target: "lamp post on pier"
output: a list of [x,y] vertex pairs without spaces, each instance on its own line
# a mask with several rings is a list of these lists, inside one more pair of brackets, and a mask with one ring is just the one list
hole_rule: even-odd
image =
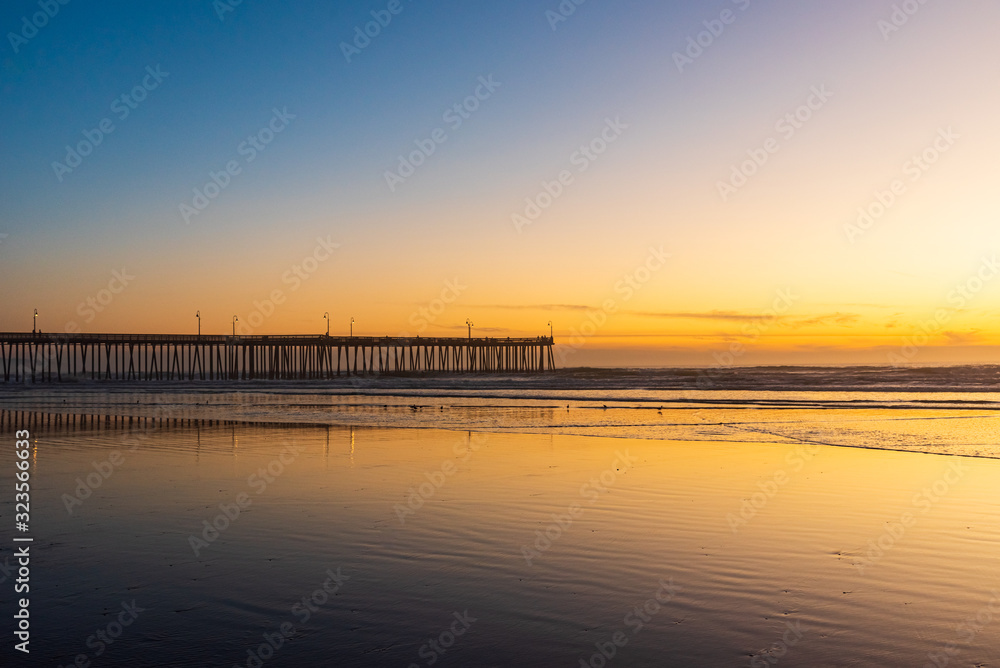
[[330,319],[329,312],[325,312],[323,317],[326,321],[327,325],[326,336],[329,337],[330,333]]
[[466,323],[468,327],[468,337],[470,341],[471,339],[471,329],[474,325],[474,323],[470,320],[472,319],[468,319],[467,318]]
[[33,329],[32,331],[33,335],[36,334],[38,313],[37,309],[38,308],[34,309],[33,322]]
[[201,334],[201,320],[200,311],[199,309],[196,313],[196,317],[198,320],[198,335],[200,338]]
[[234,338],[236,336],[235,327],[235,326],[238,321],[238,318],[235,314],[233,317],[233,334]]
[[350,325],[350,336],[353,337],[353,325],[355,322],[355,318],[351,316]]
[[551,320],[548,323],[549,328],[550,326],[550,340],[554,339],[553,338],[553,324]]

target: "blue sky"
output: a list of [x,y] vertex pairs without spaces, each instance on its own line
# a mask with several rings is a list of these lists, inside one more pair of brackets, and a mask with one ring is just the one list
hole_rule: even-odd
[[[10,38],[41,10],[38,2],[9,2],[1,12],[0,142],[0,277],[23,288],[2,300],[0,329],[18,329],[34,304],[43,303],[54,330],[79,317],[77,305],[100,289],[115,268],[136,267],[140,277],[88,329],[185,331],[192,307],[214,314],[216,330],[281,285],[280,276],[327,234],[343,248],[264,330],[305,332],[325,309],[354,314],[381,333],[394,332],[456,275],[472,286],[435,326],[447,334],[475,313],[496,332],[535,333],[555,318],[565,335],[654,244],[674,247],[674,261],[632,305],[635,313],[706,313],[705,326],[637,315],[614,318],[585,348],[613,349],[628,337],[649,337],[650,360],[703,358],[734,335],[712,312],[754,315],[784,286],[802,287],[801,322],[847,312],[838,329],[772,331],[762,347],[825,359],[831,349],[880,351],[896,344],[886,322],[919,322],[996,240],[989,165],[997,148],[995,76],[1000,64],[990,28],[1000,12],[994,3],[925,4],[887,33],[893,2],[584,2],[554,28],[549,18],[561,3],[516,1],[502,3],[401,0],[389,24],[348,62],[342,48],[390,2],[276,4],[246,0],[219,16],[218,3],[198,1],[48,5],[59,9],[27,42]],[[842,226],[899,172],[903,162],[947,126],[960,126],[962,140],[862,242],[845,242]],[[777,119],[801,106],[815,86],[828,86],[834,95],[729,202],[719,201],[718,182],[772,135]],[[628,128],[527,230],[515,231],[510,219],[571,163],[571,155],[615,119]],[[996,299],[987,291],[958,333],[978,345],[992,345]],[[440,127],[447,137],[412,175],[391,191],[384,176]],[[234,159],[239,169],[208,207],[186,222],[179,209]],[[52,166],[107,118],[115,127],[72,172],[57,176]],[[481,76],[500,84],[457,129],[444,122],[443,113],[476,92]],[[238,149],[270,123],[276,109],[293,117],[252,163]],[[146,79],[149,69],[170,74],[121,120],[122,98]],[[675,57],[699,37],[707,46],[679,73]],[[863,302],[883,307],[864,311],[848,306]]]

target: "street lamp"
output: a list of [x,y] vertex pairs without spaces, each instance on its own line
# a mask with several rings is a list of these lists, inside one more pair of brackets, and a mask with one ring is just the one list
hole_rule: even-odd
[[553,324],[551,320],[550,322],[549,320],[548,325],[550,328],[550,339],[553,339],[553,328],[552,330]]
[[234,338],[236,336],[235,327],[235,326],[238,321],[238,318],[235,314],[233,317],[233,334]]
[[325,312],[323,316],[327,323],[327,328],[326,335],[328,338],[330,334],[329,330],[330,326],[330,319],[329,312]]
[[353,337],[353,325],[355,322],[355,318],[351,316],[350,325],[350,336]]
[[471,320],[472,319],[468,319],[467,318],[466,323],[468,327],[468,337],[471,341],[471,329],[474,324]]
[[200,338],[201,334],[201,320],[200,311],[199,309],[196,313],[196,317],[198,320],[198,335]]
[[33,334],[36,334],[36,330],[38,313],[37,309],[38,308],[34,309],[33,322]]

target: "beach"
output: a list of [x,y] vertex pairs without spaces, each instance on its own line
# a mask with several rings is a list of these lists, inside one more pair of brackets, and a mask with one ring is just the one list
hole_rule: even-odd
[[32,637],[45,639],[31,657],[68,666],[80,655],[112,665],[602,666],[606,665],[861,666],[987,665],[1000,659],[1000,556],[995,548],[1000,537],[1000,463],[997,459],[790,442],[613,438],[575,434],[221,420],[209,417],[149,418],[3,412],[3,424],[31,430],[33,470]]

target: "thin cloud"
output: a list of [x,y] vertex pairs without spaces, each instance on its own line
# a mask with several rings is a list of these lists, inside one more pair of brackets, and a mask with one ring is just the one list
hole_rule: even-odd
[[784,327],[802,327],[834,324],[842,326],[850,326],[856,324],[861,318],[860,314],[839,312],[812,316],[800,316],[780,315],[774,316],[760,312],[716,311],[702,312],[651,312],[629,311],[628,314],[644,317],[651,317],[667,319],[678,319],[735,322],[743,323],[747,322],[764,321],[779,322]]
[[763,316],[759,313],[727,311],[693,312],[657,312],[635,311],[626,311],[627,314],[642,317],[673,319],[748,322],[761,319]]
[[[499,333],[512,331],[510,329],[498,327],[481,327],[473,325],[472,329],[474,334],[477,332]],[[447,330],[458,330],[467,331],[467,325],[461,324],[463,325],[440,325],[436,328]]]
[[810,318],[796,320],[790,323],[793,326],[799,327],[825,325],[831,324],[843,326],[850,326],[856,324],[860,319],[860,315],[852,313],[839,313],[815,316]]
[[844,308],[873,308],[882,309],[895,308],[897,305],[889,304],[854,302],[831,303],[827,302],[822,303],[816,302],[817,307],[818,306]]
[[[714,310],[701,312],[683,311],[647,311],[623,310],[618,314],[642,318],[715,322],[748,323],[763,321],[773,322],[784,328],[794,328],[833,325],[848,327],[855,325],[861,320],[861,315],[856,313],[835,312],[810,316],[772,315],[759,311]],[[535,305],[466,305],[466,308],[505,310],[563,311],[579,312],[600,310],[600,307],[582,304],[537,304]]]
[[596,307],[586,305],[570,304],[552,304],[530,305],[465,305],[466,308],[501,310],[526,310],[549,311],[583,311],[596,309]]
[[978,329],[965,332],[947,331],[942,332],[942,335],[947,338],[949,345],[963,345],[976,343],[981,341],[985,338],[980,333]]

